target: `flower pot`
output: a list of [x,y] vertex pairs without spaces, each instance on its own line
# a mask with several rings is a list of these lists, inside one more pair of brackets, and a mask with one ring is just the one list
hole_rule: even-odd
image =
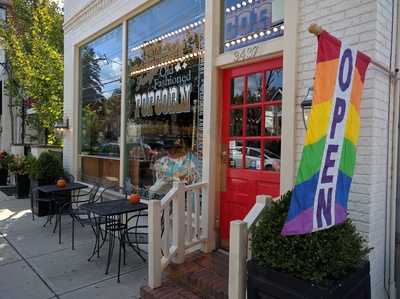
[[365,299],[371,299],[370,280],[370,267],[369,262],[364,263],[361,267],[339,281],[331,281],[321,285],[302,280],[294,277],[287,273],[279,272],[268,267],[258,265],[252,260],[247,263],[248,272],[247,289],[247,297],[250,299],[258,298],[303,299],[340,299],[348,299],[352,298]]
[[16,175],[16,198],[27,198],[29,197],[30,187],[30,180],[28,175]]
[[2,186],[7,185],[8,175],[8,169],[6,169],[2,168],[1,170],[0,168],[0,186]]

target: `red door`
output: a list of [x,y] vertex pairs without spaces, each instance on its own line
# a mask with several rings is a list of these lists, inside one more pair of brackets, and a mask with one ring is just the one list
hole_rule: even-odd
[[227,247],[229,238],[229,225],[230,221],[244,218],[256,201],[256,195],[264,195],[279,196],[280,172],[282,91],[282,58],[275,59],[226,70],[223,75],[223,96],[222,133],[225,162],[225,191],[221,193],[220,225],[221,241],[221,247]]

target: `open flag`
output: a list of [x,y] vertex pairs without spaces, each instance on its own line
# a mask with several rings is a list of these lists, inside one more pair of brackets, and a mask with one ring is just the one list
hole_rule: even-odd
[[360,103],[366,71],[371,59],[366,55],[344,44],[324,30],[318,37],[318,49],[312,106],[302,156],[287,218],[281,235],[292,235],[305,234],[325,229],[345,221],[347,214],[347,202],[356,160],[356,146],[358,142],[360,123]]

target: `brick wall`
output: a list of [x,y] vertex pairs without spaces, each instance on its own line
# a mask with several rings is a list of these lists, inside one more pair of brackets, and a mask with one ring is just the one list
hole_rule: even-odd
[[[362,121],[358,149],[357,162],[349,202],[349,213],[356,226],[369,242],[369,246],[374,248],[370,255],[371,265],[371,278],[373,298],[384,298],[384,267],[386,207],[387,149],[389,77],[374,67],[370,65],[366,78],[361,108],[361,117]],[[297,126],[296,141],[296,160],[299,161],[303,147],[304,129],[300,104],[308,89],[312,84],[315,66],[316,48],[316,38],[308,33],[307,29],[309,25],[315,22],[346,43],[356,47],[384,65],[389,65],[390,58],[392,7],[390,0],[301,0],[300,5],[298,35]]]

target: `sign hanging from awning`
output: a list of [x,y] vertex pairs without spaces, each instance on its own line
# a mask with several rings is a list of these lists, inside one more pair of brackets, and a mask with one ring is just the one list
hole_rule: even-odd
[[286,222],[282,231],[282,235],[294,235],[305,234],[329,228],[345,221],[347,214],[347,203],[356,161],[356,146],[358,141],[360,126],[360,105],[366,70],[371,60],[368,56],[343,43],[324,30],[318,37],[318,48],[314,88],[314,94],[302,156]]

